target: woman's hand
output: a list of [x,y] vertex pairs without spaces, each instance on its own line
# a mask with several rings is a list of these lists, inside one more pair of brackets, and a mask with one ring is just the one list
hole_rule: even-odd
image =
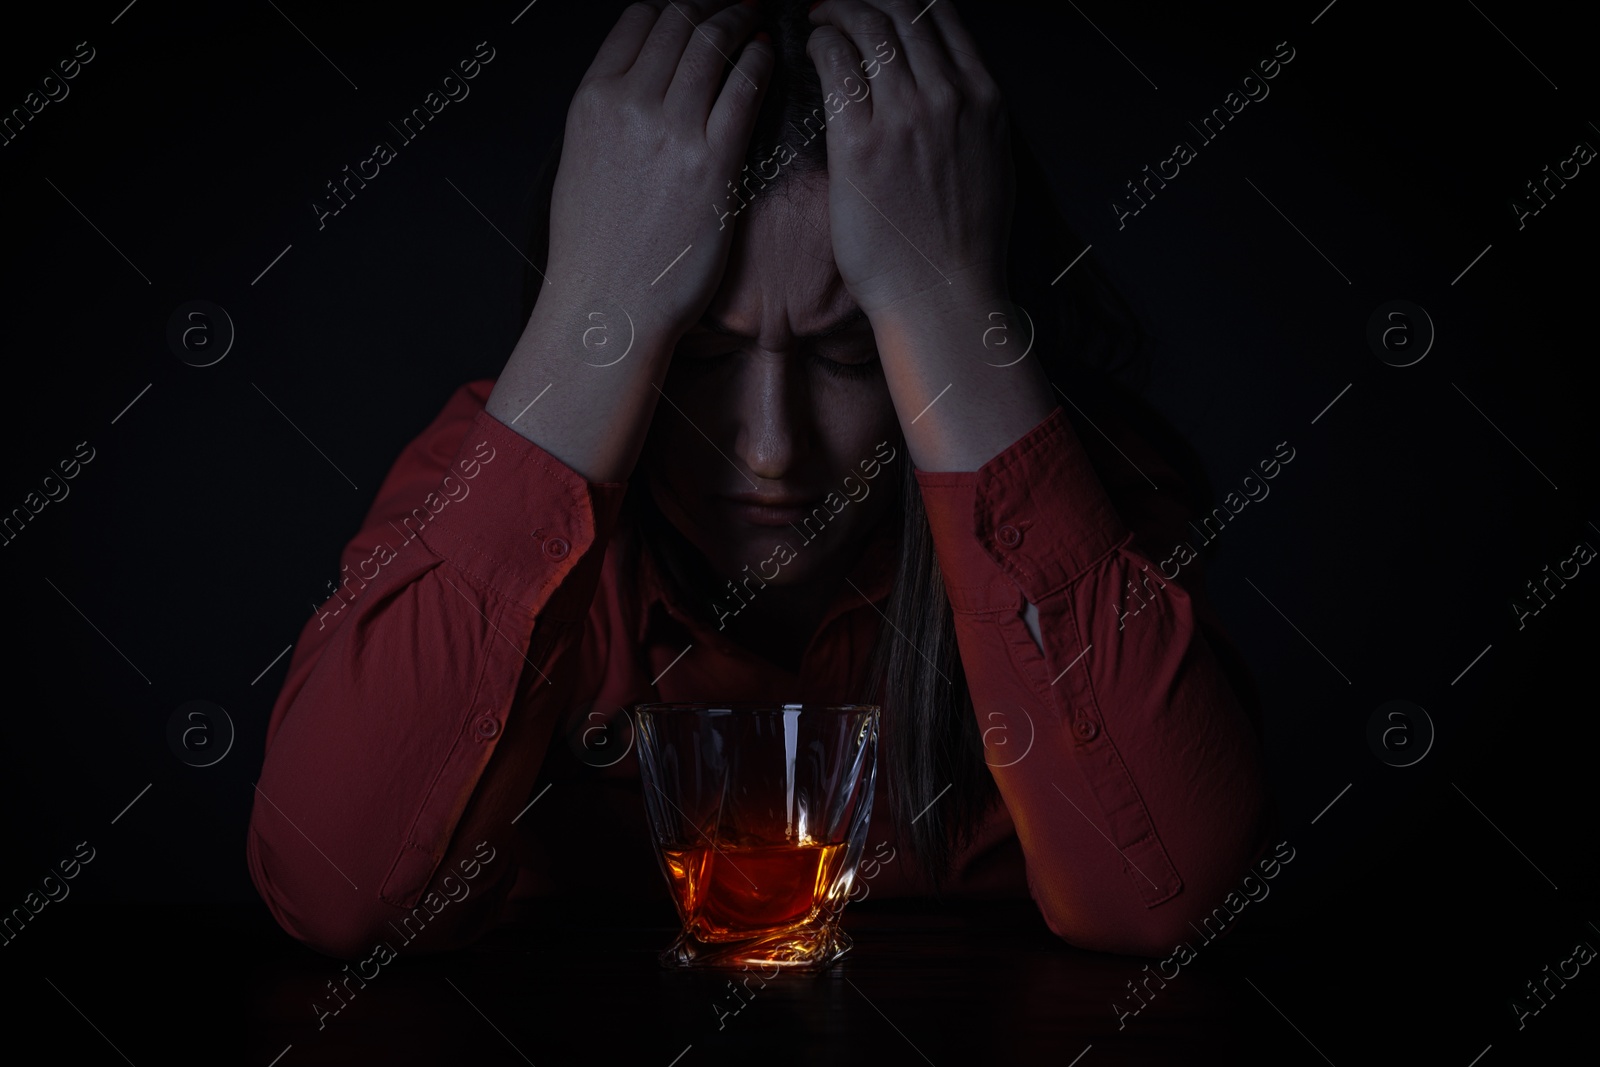
[[[639,329],[669,333],[668,344],[697,320],[714,294],[722,276],[733,228],[719,223],[712,206],[724,202],[728,183],[739,172],[775,58],[771,44],[748,39],[757,22],[755,8],[721,2],[672,1],[664,4],[635,3],[626,10],[601,47],[570,103],[552,202],[547,285],[584,303],[600,299],[627,310]],[[726,65],[735,56],[738,62],[723,82]]]
[[808,52],[830,97],[826,103],[830,225],[835,260],[846,287],[876,326],[885,314],[897,316],[970,298],[993,303],[1006,292],[1005,264],[1013,194],[1010,148],[1000,95],[948,0],[929,5],[919,0],[827,0],[811,10],[811,20],[819,25],[808,40]]
[[[626,480],[637,461],[673,348],[709,305],[722,279],[734,231],[715,212],[740,169],[776,56],[769,43],[746,40],[757,23],[754,9],[717,2],[674,1],[629,6],[598,51],[569,108],[560,161],[552,192],[546,279],[529,320],[486,405],[488,413],[595,483]],[[728,56],[738,61],[723,81]]]
[[807,45],[826,92],[828,165],[830,229],[835,260],[844,284],[869,319],[913,464],[924,471],[975,471],[1042,421],[1057,404],[1038,359],[996,359],[987,338],[1027,333],[1007,298],[1006,261],[1014,188],[1009,138],[999,93],[948,0],[826,0],[810,12],[818,26]]

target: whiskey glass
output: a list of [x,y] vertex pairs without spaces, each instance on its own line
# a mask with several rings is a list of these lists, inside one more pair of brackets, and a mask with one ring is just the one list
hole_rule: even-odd
[[848,952],[852,940],[838,925],[865,842],[875,783],[880,707],[867,705],[745,703],[649,703],[633,707],[644,798],[655,850],[683,924],[681,935],[660,956],[663,966],[739,967],[772,965],[784,969],[817,971]]

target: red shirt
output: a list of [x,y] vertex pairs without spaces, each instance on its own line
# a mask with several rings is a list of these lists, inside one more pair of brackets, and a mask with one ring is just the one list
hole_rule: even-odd
[[[569,743],[626,706],[652,700],[861,701],[899,534],[886,521],[849,576],[854,584],[827,610],[795,675],[732,643],[667,597],[647,551],[626,575],[621,483],[592,483],[484,411],[492,380],[466,384],[392,466],[360,531],[344,550],[340,591],[305,625],[272,715],[248,840],[250,874],[277,921],[292,935],[336,957],[363,956],[401,929],[430,949],[466,945],[533,897],[590,890],[631,891],[666,901],[667,888],[649,844],[636,755]],[[976,472],[916,472],[955,617],[960,654],[1000,795],[972,843],[957,856],[948,896],[1031,897],[1056,935],[1083,947],[1163,956],[1193,933],[1189,923],[1216,908],[1268,845],[1274,825],[1257,736],[1210,644],[1223,639],[1202,597],[1198,562],[1179,562],[1173,547],[1190,539],[1185,508],[1150,485],[1178,482],[1158,457],[1108,415],[1094,424],[1118,440],[1080,439],[1060,408]],[[866,893],[878,898],[929,891],[892,826],[882,751],[865,858]],[[1025,600],[1037,606],[1042,652],[1022,619]],[[901,450],[874,491],[890,489]],[[630,736],[619,718],[615,745]]]

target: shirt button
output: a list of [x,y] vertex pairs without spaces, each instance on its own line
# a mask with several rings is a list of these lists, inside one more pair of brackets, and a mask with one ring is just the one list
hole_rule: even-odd
[[1098,725],[1091,719],[1080,719],[1075,723],[1074,730],[1076,735],[1080,741],[1086,742],[1095,738],[1098,733]]
[[483,740],[488,740],[493,738],[499,733],[500,725],[493,717],[485,716],[476,723],[476,732],[478,737]]
[[1020,544],[1022,537],[1021,531],[1017,527],[1008,524],[1000,527],[997,532],[1000,543],[1009,548],[1013,548]]
[[551,537],[544,541],[544,551],[547,556],[554,560],[564,559],[570,551],[570,543],[561,537]]

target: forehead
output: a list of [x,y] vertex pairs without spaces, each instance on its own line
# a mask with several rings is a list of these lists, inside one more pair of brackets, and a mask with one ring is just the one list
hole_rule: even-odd
[[860,315],[836,269],[829,226],[827,175],[797,175],[761,190],[752,182],[754,196],[738,218],[722,283],[706,312],[705,321],[727,331],[772,345],[790,338],[817,335]]

